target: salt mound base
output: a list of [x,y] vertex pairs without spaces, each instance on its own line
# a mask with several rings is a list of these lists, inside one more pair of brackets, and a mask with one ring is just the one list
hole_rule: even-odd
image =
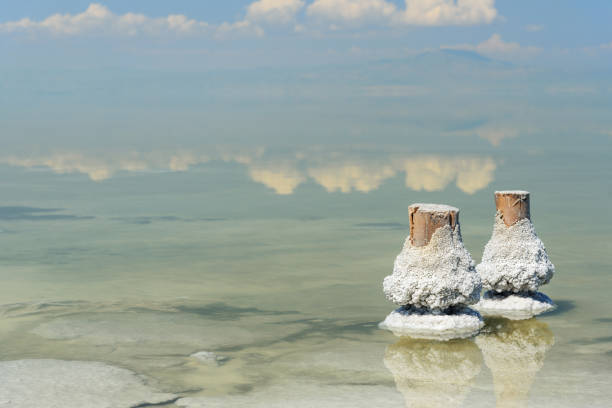
[[69,361],[45,359],[35,360],[0,361],[0,407],[24,408],[132,408],[152,404],[159,404],[176,400],[176,395],[157,392],[146,384],[143,378],[128,370],[97,362]]
[[436,314],[426,310],[421,309],[401,307],[390,313],[383,322],[379,323],[380,328],[392,331],[397,336],[407,336],[415,338],[438,340],[448,340],[458,338],[466,338],[471,337],[477,334],[484,324],[479,313],[468,308],[462,308],[452,312]]
[[473,307],[485,316],[498,316],[513,320],[519,320],[528,319],[542,313],[554,310],[556,306],[550,298],[541,292],[520,294],[497,294],[489,291],[484,294],[479,303]]

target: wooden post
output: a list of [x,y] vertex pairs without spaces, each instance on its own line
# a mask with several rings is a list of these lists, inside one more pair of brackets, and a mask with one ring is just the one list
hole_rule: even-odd
[[438,204],[423,204],[419,203],[409,206],[410,236],[410,241],[413,246],[420,247],[428,245],[434,232],[439,228],[448,225],[453,229],[458,223],[459,209],[451,206]]
[[517,190],[515,191],[495,191],[495,203],[497,211],[499,211],[506,226],[510,226],[525,218],[530,219],[530,192]]

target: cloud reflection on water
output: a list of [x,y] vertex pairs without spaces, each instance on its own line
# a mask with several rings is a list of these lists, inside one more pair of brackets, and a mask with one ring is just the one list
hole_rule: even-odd
[[358,192],[365,193],[378,189],[385,181],[404,173],[406,188],[417,191],[442,191],[453,182],[463,193],[472,194],[488,186],[493,181],[497,163],[490,157],[467,155],[406,154],[396,153],[349,153],[338,151],[323,152],[316,148],[281,154],[267,154],[264,148],[240,149],[216,148],[204,152],[189,150],[120,153],[114,154],[88,154],[77,152],[61,152],[44,155],[18,156],[14,155],[0,157],[0,164],[33,169],[39,168],[48,169],[57,174],[79,173],[87,175],[92,181],[103,181],[111,178],[119,172],[142,172],[161,171],[174,172],[187,171],[191,168],[214,160],[239,164],[246,167],[248,176],[252,181],[265,185],[279,195],[291,195],[301,184],[311,180],[330,193],[339,192],[343,193]]

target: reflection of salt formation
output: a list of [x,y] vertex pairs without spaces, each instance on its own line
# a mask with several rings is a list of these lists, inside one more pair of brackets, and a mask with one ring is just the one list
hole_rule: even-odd
[[495,193],[497,212],[492,237],[485,247],[482,262],[476,267],[482,279],[484,288],[487,292],[477,307],[484,315],[499,315],[515,319],[528,318],[554,308],[554,305],[550,299],[537,291],[540,286],[548,283],[554,274],[554,267],[549,259],[542,241],[538,238],[530,218],[529,193],[524,191],[501,191]]
[[492,331],[483,333],[476,338],[476,343],[483,353],[486,364],[492,372],[497,403],[497,408],[518,408],[527,406],[528,394],[537,373],[543,366],[546,352],[554,345],[554,337],[547,325],[534,319],[518,321],[512,321],[500,318],[487,320],[487,326],[491,327]]
[[386,297],[402,307],[393,312],[381,323],[381,327],[392,331],[396,334],[417,337],[446,339],[460,337],[468,337],[476,333],[482,326],[482,321],[477,313],[465,307],[478,301],[481,288],[480,280],[474,268],[474,263],[470,255],[463,245],[458,218],[459,210],[449,206],[433,204],[414,204],[409,207],[410,221],[410,234],[394,264],[393,274],[384,279],[383,286]]
[[454,340],[446,342],[442,342],[403,338],[398,343],[388,346],[384,358],[385,365],[394,376],[397,389],[404,395],[406,407],[413,408],[449,408],[461,406],[475,379],[481,370],[482,360],[481,354],[472,340]]

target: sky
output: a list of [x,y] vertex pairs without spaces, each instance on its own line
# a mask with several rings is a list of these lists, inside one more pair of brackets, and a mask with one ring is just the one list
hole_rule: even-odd
[[612,120],[608,118],[612,99],[612,24],[612,5],[609,1],[431,0],[292,0],[158,1],[153,0],[61,1],[24,0],[0,5],[0,148],[11,149],[103,146],[195,145],[229,143],[301,144],[403,142],[408,134],[424,135],[438,146],[440,138],[465,137],[503,147],[539,135],[587,133],[593,137],[612,137]]
[[266,66],[270,64],[287,66],[324,63],[345,58],[345,53],[360,59],[389,57],[440,48],[458,48],[472,50],[498,59],[535,63],[555,62],[561,60],[576,66],[581,58],[596,64],[609,62],[612,51],[612,29],[608,21],[612,15],[612,3],[604,0],[579,3],[574,1],[456,0],[269,0],[248,1],[234,0],[204,2],[192,0],[168,1],[116,1],[95,2],[76,0],[57,1],[25,0],[18,2],[4,2],[0,7],[0,40],[5,56],[1,65],[40,62],[53,66],[73,64],[85,57],[109,65],[138,64],[138,56],[144,64],[186,68],[190,64],[201,66]]

